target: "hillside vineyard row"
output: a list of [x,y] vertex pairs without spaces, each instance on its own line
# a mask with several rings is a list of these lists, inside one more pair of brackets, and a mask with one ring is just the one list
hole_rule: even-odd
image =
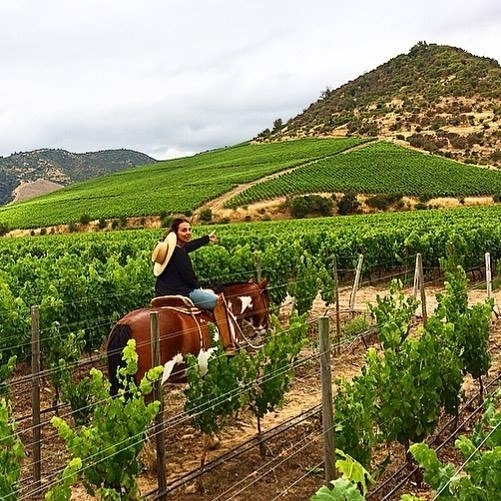
[[[424,271],[439,268],[439,260],[452,247],[466,270],[481,266],[486,252],[490,253],[494,265],[501,257],[501,207],[467,208],[445,211],[434,210],[332,218],[233,225],[210,226],[219,234],[220,244],[204,248],[192,258],[203,286],[246,280],[256,275],[257,265],[269,281],[271,298],[274,305],[280,305],[297,280],[308,280],[308,287],[295,286],[295,294],[307,294],[306,306],[318,292],[325,293],[332,289],[334,257],[342,280],[351,280],[360,253],[364,255],[363,278],[369,280],[388,271],[414,269],[416,253],[422,253]],[[66,333],[79,328],[85,328],[86,348],[90,350],[98,348],[107,334],[111,322],[131,310],[148,304],[153,295],[154,279],[151,268],[151,249],[162,234],[159,230],[136,230],[119,232],[75,234],[0,240],[3,265],[0,273],[1,309],[4,313],[0,338],[1,348],[25,360],[30,354],[30,306],[40,305],[41,329],[48,329],[55,321]]]

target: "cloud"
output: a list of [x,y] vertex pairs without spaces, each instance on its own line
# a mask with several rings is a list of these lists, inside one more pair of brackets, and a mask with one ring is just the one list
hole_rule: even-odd
[[132,148],[159,158],[188,154],[237,143],[253,137],[279,118],[287,120],[309,106],[326,87],[336,88],[409,49],[420,40],[457,46],[475,54],[501,60],[501,49],[497,35],[501,12],[498,2],[483,0],[472,3],[464,0],[437,2],[430,0],[409,4],[394,0],[354,0],[346,4],[323,0],[308,2],[297,0],[252,1],[231,0],[150,0],[144,4],[130,0],[88,1],[84,2],[5,0],[0,4],[0,57],[3,63],[0,90],[0,155],[43,147],[62,148],[77,152],[114,148]]

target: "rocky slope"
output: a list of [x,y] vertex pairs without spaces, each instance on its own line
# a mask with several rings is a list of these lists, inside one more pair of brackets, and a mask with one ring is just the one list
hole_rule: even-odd
[[284,123],[278,118],[274,123],[272,130],[266,129],[256,137],[256,141],[277,140],[313,136],[340,136],[353,135],[370,136],[400,141],[416,148],[469,163],[501,167],[501,68],[498,61],[490,58],[475,56],[459,48],[419,42],[406,54],[399,55],[373,70],[334,90],[327,88],[320,97],[300,114]]
[[40,149],[32,151],[15,153],[7,157],[0,157],[0,205],[17,200],[30,198],[50,191],[77,181],[81,181],[138,165],[142,165],[156,162],[156,160],[142,153],[127,149],[107,150],[78,154],[59,149]]

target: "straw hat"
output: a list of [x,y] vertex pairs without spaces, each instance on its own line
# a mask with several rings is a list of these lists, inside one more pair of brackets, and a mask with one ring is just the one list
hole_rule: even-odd
[[154,263],[154,267],[153,272],[155,276],[159,276],[163,272],[167,265],[173,253],[177,243],[177,238],[175,232],[169,232],[166,238],[162,241],[157,244],[154,249],[152,253],[152,262]]

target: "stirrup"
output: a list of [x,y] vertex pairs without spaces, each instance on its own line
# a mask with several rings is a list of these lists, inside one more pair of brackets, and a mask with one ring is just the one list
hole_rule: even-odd
[[236,355],[238,351],[236,348],[232,347],[228,347],[225,349],[223,349],[224,353],[227,357],[232,357]]

